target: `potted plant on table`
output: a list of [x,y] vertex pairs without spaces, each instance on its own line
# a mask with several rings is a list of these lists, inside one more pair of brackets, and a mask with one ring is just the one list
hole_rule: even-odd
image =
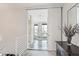
[[71,41],[73,36],[77,33],[79,32],[79,25],[77,24],[73,26],[72,25],[66,26],[64,28],[65,35],[67,38],[67,42],[69,46],[71,45]]

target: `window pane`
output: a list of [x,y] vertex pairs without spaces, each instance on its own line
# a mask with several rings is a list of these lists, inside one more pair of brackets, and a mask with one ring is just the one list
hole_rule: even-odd
[[38,34],[38,26],[34,26],[34,35],[37,36]]
[[43,37],[47,37],[47,25],[42,25],[42,31]]

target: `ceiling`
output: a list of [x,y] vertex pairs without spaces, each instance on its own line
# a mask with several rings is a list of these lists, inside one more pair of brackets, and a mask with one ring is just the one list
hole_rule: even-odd
[[46,8],[57,7],[61,7],[65,4],[61,3],[15,3],[16,6],[26,8],[24,9],[28,9],[41,8]]

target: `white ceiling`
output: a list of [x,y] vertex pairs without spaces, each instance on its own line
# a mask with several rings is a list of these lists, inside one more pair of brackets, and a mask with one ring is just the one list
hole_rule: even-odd
[[25,8],[26,9],[39,8],[44,8],[57,7],[62,7],[63,5],[63,3],[15,3],[16,6]]

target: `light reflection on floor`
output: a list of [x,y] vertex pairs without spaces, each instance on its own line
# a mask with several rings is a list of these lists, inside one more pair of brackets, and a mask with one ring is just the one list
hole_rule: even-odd
[[47,40],[43,40],[39,42],[39,40],[34,40],[34,42],[32,46],[33,49],[40,49],[47,50]]

